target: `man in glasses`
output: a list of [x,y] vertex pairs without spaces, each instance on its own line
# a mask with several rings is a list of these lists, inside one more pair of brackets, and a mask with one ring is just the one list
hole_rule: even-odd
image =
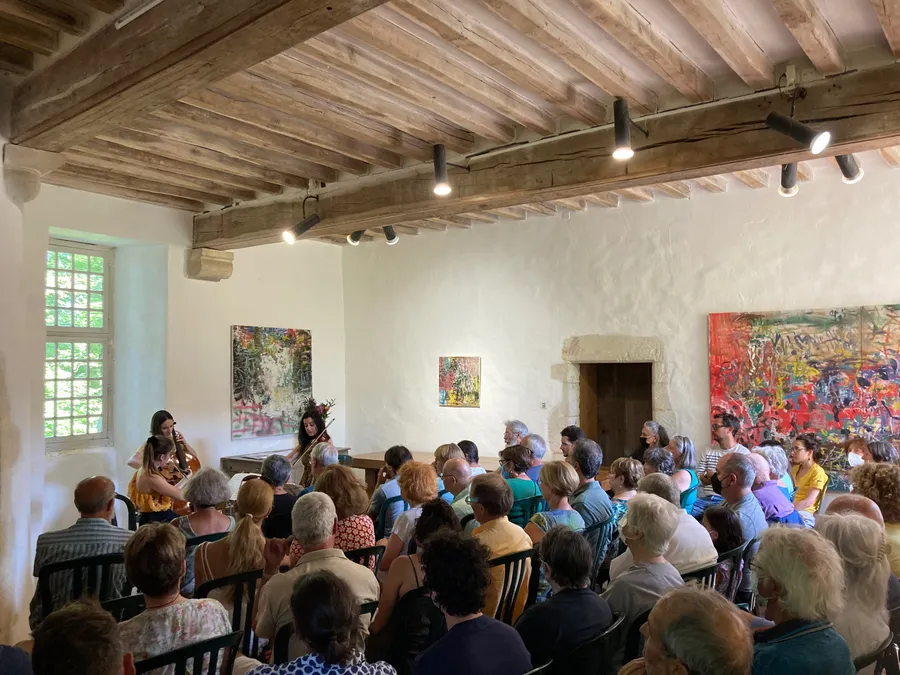
[[729,412],[714,415],[711,426],[712,437],[717,445],[707,449],[701,465],[698,470],[698,477],[702,484],[699,497],[695,503],[692,514],[698,517],[707,507],[723,501],[716,487],[715,479],[718,462],[727,453],[748,454],[749,449],[737,442],[736,438],[740,430],[740,419]]

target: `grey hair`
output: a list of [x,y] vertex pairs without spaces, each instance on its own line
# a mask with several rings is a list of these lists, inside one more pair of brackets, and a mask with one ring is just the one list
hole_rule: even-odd
[[329,443],[320,442],[314,446],[310,454],[310,458],[316,460],[321,467],[327,467],[338,463],[339,459],[337,449]]
[[278,454],[274,454],[269,456],[264,460],[261,471],[261,475],[275,487],[281,487],[290,479],[291,473],[291,463],[283,456]]
[[197,507],[213,507],[221,503],[229,501],[232,497],[232,493],[228,483],[228,478],[221,472],[210,466],[199,470],[188,482],[184,490],[185,500]]
[[655,473],[647,476],[640,480],[636,489],[641,493],[652,494],[662,498],[674,505],[680,508],[680,492],[678,487],[674,480],[668,475],[661,473]]
[[295,503],[291,511],[292,525],[292,532],[296,540],[306,549],[322,544],[328,537],[332,535],[337,517],[336,509],[331,498],[323,492],[311,492],[300,497]]
[[756,447],[751,451],[766,458],[771,466],[772,472],[769,476],[773,479],[779,479],[789,471],[789,462],[783,448],[774,446],[768,446],[764,447]]
[[670,541],[677,529],[679,518],[679,508],[659,496],[643,493],[639,493],[627,501],[627,525],[643,533],[643,543],[649,551],[662,556],[667,549]]
[[531,450],[534,458],[541,459],[545,456],[547,449],[546,441],[540,436],[536,434],[529,434],[522,439],[521,444]]
[[513,433],[523,438],[528,435],[529,432],[527,426],[522,422],[518,420],[509,420],[505,422],[506,428],[510,429]]
[[723,469],[726,473],[733,474],[737,477],[739,487],[748,488],[753,485],[756,475],[756,471],[753,465],[747,458],[740,454],[736,453],[729,453],[725,455],[725,461],[723,464]]
[[679,435],[672,437],[671,441],[679,450],[680,456],[676,464],[676,470],[681,469],[696,469],[698,465],[695,445],[691,438]]
[[755,474],[753,485],[758,486],[764,484],[771,479],[772,469],[771,465],[763,454],[752,452],[746,455],[742,455],[753,465]]
[[[762,532],[760,546],[754,562],[760,579],[771,579],[780,587],[779,604],[790,617],[814,621],[834,620],[844,607],[843,595],[845,583],[843,567],[840,557],[832,544],[816,531],[808,529],[781,527],[772,527]],[[885,604],[882,596],[880,604]]]

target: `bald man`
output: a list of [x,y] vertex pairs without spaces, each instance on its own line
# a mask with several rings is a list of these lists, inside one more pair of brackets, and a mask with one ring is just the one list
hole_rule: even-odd
[[[451,506],[460,520],[473,513],[471,505],[466,502],[469,492],[470,483],[473,477],[471,467],[465,458],[454,458],[447,461],[444,465],[442,474],[445,488],[453,495]],[[470,532],[478,525],[471,518],[465,529]]]
[[[74,504],[80,515],[74,525],[62,530],[41,534],[37,541],[33,574],[37,578],[42,567],[52,563],[86,557],[122,552],[132,532],[112,525],[111,521],[114,511],[116,489],[113,481],[103,475],[83,479],[76,487],[74,493]],[[49,581],[54,610],[62,607],[72,599],[71,574],[52,574]],[[31,601],[29,622],[32,629],[36,628],[44,618],[38,587]],[[112,586],[115,598],[126,580],[124,566],[117,565],[112,568]]]
[[831,501],[826,510],[827,515],[846,513],[857,513],[866,517],[884,527],[884,520],[880,508],[875,502],[868,498],[861,495],[851,494],[845,494],[837,497]]

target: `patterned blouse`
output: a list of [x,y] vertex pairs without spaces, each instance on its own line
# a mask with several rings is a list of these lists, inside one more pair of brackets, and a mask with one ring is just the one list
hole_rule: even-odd
[[248,675],[396,675],[396,670],[390,665],[384,662],[368,663],[360,652],[354,652],[348,664],[326,664],[318,654],[310,654],[290,662],[277,665],[262,665],[253,669]]
[[[374,530],[374,523],[368,515],[355,515],[338,521],[335,542],[336,548],[346,552],[375,546],[376,540]],[[290,546],[291,567],[295,566],[305,551],[298,541],[294,540]],[[374,570],[374,558],[369,566]]]
[[627,511],[628,500],[621,500],[614,498],[610,500],[613,510],[613,515],[618,525],[621,525],[621,522]]
[[[537,513],[532,517],[530,522],[535,524],[544,534],[554,526],[561,525],[579,533],[585,529],[585,523],[581,515],[573,509],[558,509]],[[550,592],[549,582],[544,577],[543,569],[541,567],[537,595],[537,602],[542,602],[549,598]]]

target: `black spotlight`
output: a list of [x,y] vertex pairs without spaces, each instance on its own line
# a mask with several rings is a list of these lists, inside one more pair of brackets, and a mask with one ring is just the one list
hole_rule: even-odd
[[364,229],[360,231],[356,231],[352,233],[347,236],[347,242],[351,245],[358,246],[362,237],[364,233]]
[[283,238],[286,243],[293,245],[296,240],[320,222],[320,217],[314,214],[308,217],[290,229],[283,232]]
[[830,132],[826,131],[818,132],[807,125],[777,112],[771,112],[766,119],[766,125],[770,128],[783,134],[808,147],[813,155],[818,155],[829,145],[831,138]]
[[386,239],[387,244],[392,246],[399,242],[399,238],[392,226],[385,226],[382,228]]
[[446,196],[450,194],[452,190],[448,176],[445,147],[441,144],[433,145],[433,157],[435,184],[433,190],[436,195],[441,196]]
[[781,181],[778,192],[781,196],[788,197],[794,196],[799,192],[799,188],[797,184],[798,176],[798,167],[797,163],[782,164]]
[[626,160],[630,159],[635,155],[631,145],[630,118],[627,101],[623,98],[616,98],[614,103],[615,146],[612,157],[618,160]]
[[843,182],[847,184],[854,184],[860,181],[864,177],[864,172],[853,155],[837,155],[836,160],[843,176]]

